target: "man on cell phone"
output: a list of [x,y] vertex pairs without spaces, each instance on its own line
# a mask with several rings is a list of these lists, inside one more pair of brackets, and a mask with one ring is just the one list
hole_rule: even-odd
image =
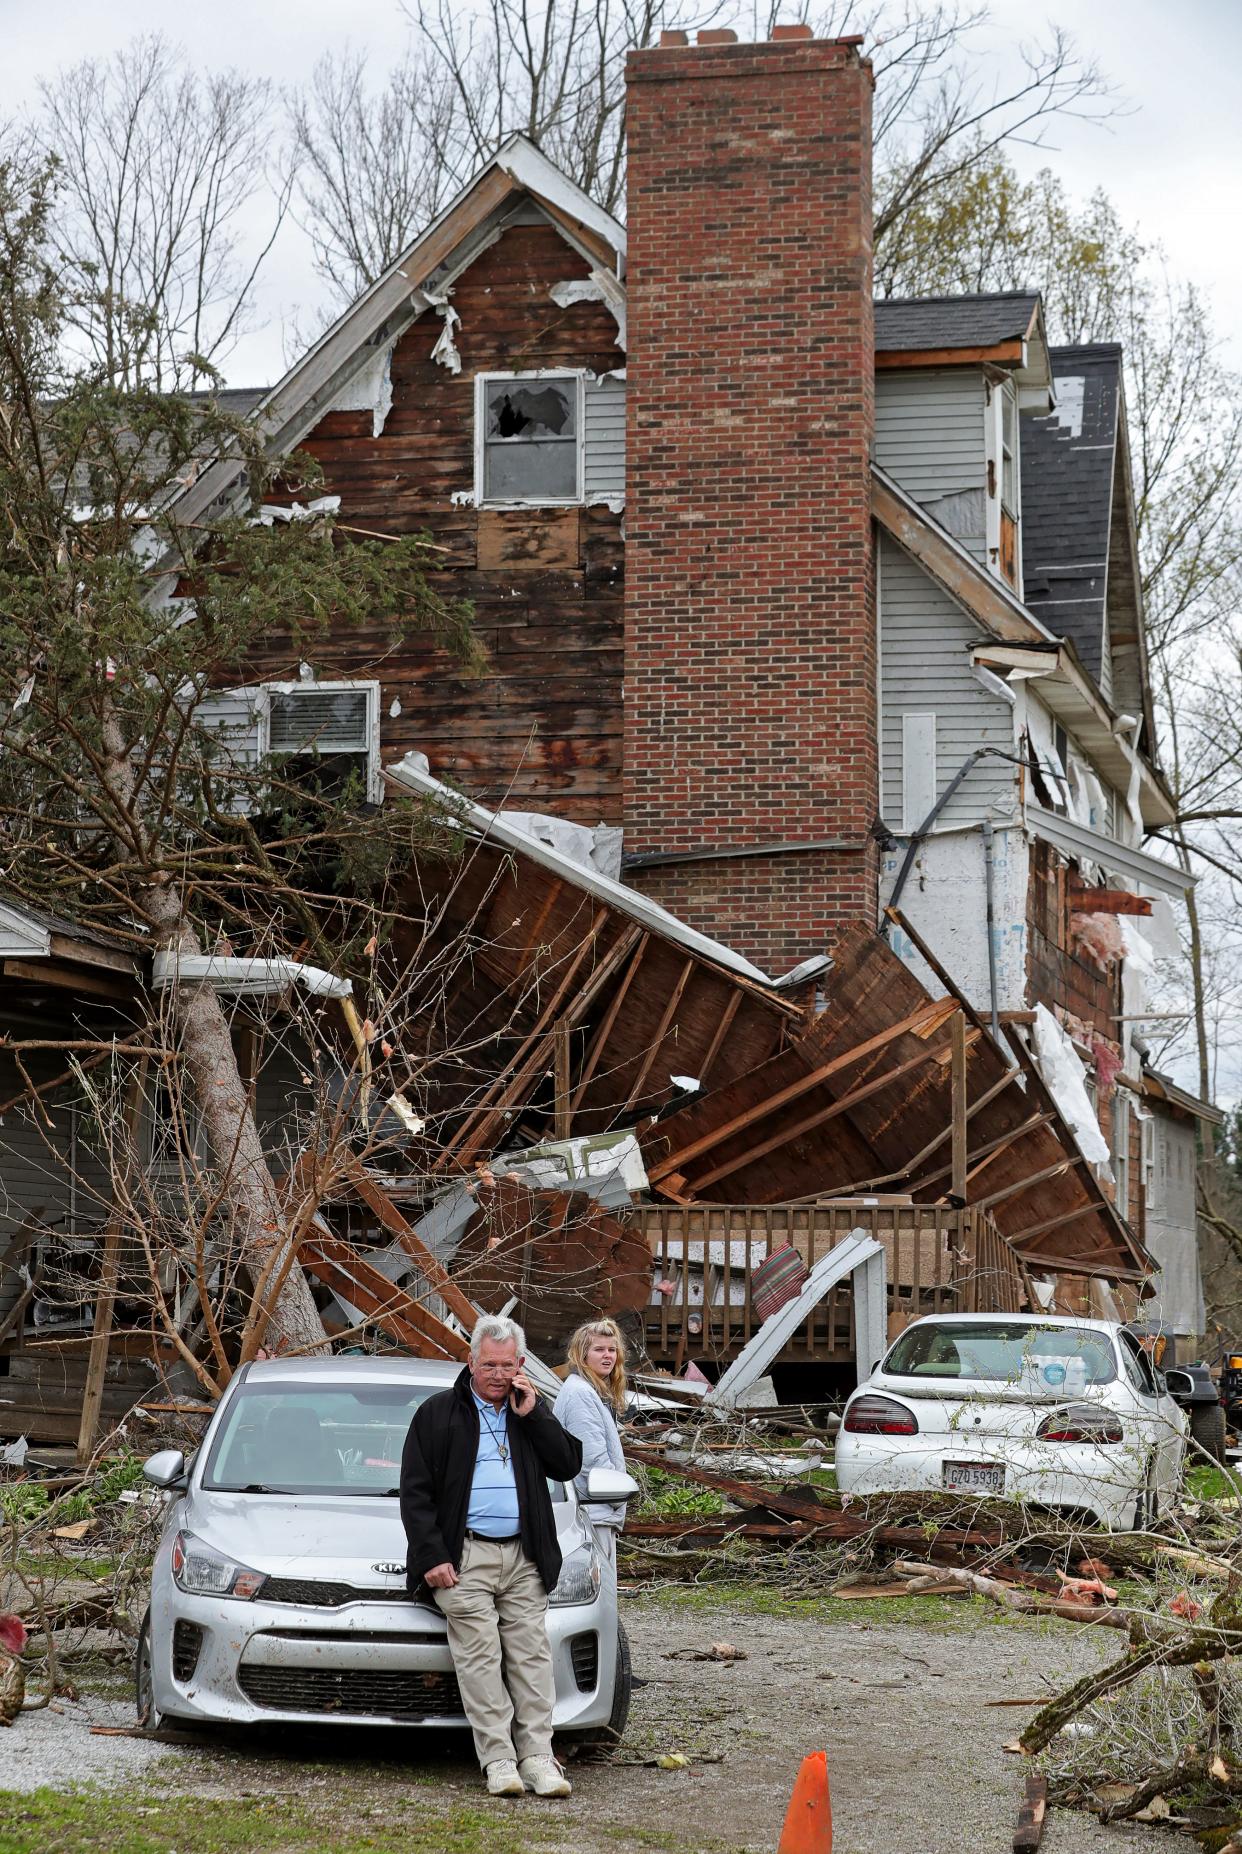
[[525,1338],[521,1327],[507,1318],[483,1316],[474,1327],[468,1363],[451,1388],[426,1400],[415,1413],[403,1450],[399,1500],[407,1539],[407,1584],[415,1595],[428,1591],[444,1615],[461,1696],[490,1794],[564,1796],[572,1789],[552,1754],[553,1669],[545,1622],[548,1596],[559,1578],[562,1562],[547,1481],[572,1479],[581,1469],[581,1443],[562,1428],[523,1372]]

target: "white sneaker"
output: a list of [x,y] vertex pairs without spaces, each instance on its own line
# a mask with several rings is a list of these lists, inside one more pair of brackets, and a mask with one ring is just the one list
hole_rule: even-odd
[[572,1794],[572,1787],[555,1758],[548,1756],[532,1756],[522,1759],[517,1768],[522,1782],[528,1790],[539,1796],[562,1797]]
[[519,1796],[524,1794],[526,1787],[514,1761],[510,1760],[495,1761],[487,1765],[485,1773],[488,1793],[495,1796]]

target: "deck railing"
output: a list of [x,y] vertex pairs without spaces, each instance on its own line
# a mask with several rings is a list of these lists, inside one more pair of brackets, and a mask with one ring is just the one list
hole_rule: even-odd
[[[880,1201],[836,1200],[818,1204],[645,1206],[628,1213],[645,1234],[653,1259],[653,1290],[645,1318],[646,1345],[653,1362],[678,1368],[694,1358],[727,1364],[746,1344],[760,1326],[751,1302],[751,1273],[776,1247],[789,1242],[810,1267],[857,1228],[881,1241],[887,1251],[890,1336],[910,1319],[936,1311],[1017,1311],[1023,1291],[1022,1274],[1012,1250],[986,1213]],[[814,1309],[781,1353],[781,1362],[849,1363],[855,1350],[849,1285],[841,1284]]]

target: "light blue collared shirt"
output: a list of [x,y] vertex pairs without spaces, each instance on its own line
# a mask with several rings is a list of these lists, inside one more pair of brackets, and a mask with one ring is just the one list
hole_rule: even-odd
[[508,1402],[499,1414],[492,1405],[480,1399],[471,1387],[479,1422],[479,1441],[467,1513],[467,1529],[492,1538],[512,1537],[519,1531],[519,1511],[512,1455],[505,1461],[500,1454],[501,1444],[508,1448]]

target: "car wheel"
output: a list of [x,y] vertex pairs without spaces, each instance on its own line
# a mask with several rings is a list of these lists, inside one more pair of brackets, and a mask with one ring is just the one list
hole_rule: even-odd
[[135,1702],[139,1725],[142,1729],[154,1732],[163,1729],[166,1717],[156,1709],[154,1697],[151,1633],[151,1613],[148,1607],[140,1628],[135,1657]]
[[1212,1461],[1223,1465],[1226,1459],[1225,1444],[1226,1428],[1224,1411],[1219,1403],[1191,1405],[1188,1412],[1190,1435],[1194,1442]]

